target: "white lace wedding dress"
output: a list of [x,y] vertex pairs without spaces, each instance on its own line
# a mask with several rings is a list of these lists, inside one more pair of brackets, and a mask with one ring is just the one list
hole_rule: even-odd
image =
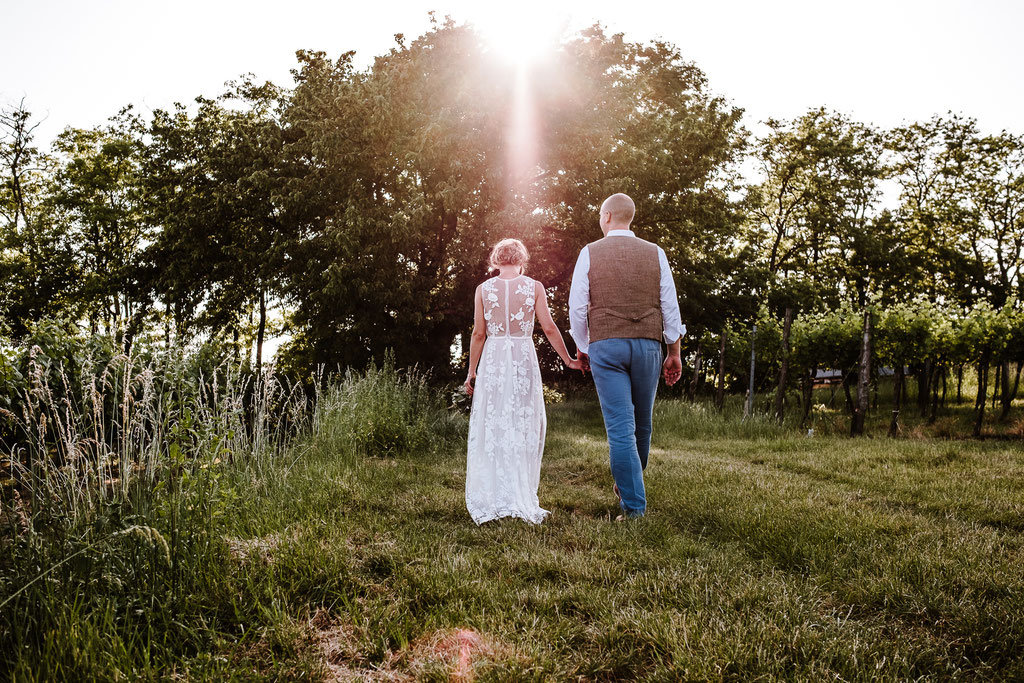
[[549,513],[540,507],[537,494],[546,428],[546,418],[540,373],[533,337],[536,282],[524,275],[510,280],[493,277],[482,285],[483,309],[487,327],[487,336],[477,370],[469,429],[466,486],[465,494],[467,508],[476,524],[507,516],[518,517],[532,523],[540,523]]

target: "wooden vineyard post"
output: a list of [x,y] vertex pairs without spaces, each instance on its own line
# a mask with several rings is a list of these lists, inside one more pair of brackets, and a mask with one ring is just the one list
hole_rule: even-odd
[[781,365],[779,373],[779,377],[775,400],[775,416],[779,423],[783,421],[784,413],[785,393],[788,377],[790,347],[789,342],[793,310],[788,306],[785,310],[782,344],[782,352]]
[[857,400],[851,424],[851,436],[858,436],[863,434],[866,415],[869,405],[869,398],[871,370],[872,322],[870,308],[866,308],[864,314],[863,333],[857,387]]
[[696,399],[703,361],[702,356],[702,341],[699,341],[697,345],[694,359],[693,376],[688,391],[688,399],[692,401]]
[[725,361],[726,339],[724,326],[721,334],[719,352],[719,359],[715,403],[716,409],[721,412],[724,402],[724,395]]
[[755,371],[755,348],[757,328],[756,324],[752,326],[751,341],[751,347],[750,366],[748,390],[747,398],[744,410],[744,418],[748,418],[752,416],[753,412]]

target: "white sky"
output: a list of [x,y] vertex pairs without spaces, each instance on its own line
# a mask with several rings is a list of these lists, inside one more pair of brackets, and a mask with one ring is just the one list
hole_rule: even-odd
[[669,40],[707,73],[711,88],[747,110],[746,125],[757,130],[756,122],[769,116],[789,118],[822,104],[883,127],[952,110],[976,117],[984,131],[1008,130],[1023,134],[1024,2],[1005,0],[865,0],[841,3],[827,0],[614,2],[512,0],[501,2],[446,0],[411,2],[220,1],[0,0],[0,20],[4,27],[0,50],[0,101],[8,103],[25,97],[29,109],[46,120],[38,134],[43,145],[66,125],[85,127],[99,124],[125,104],[134,102],[142,111],[221,92],[223,82],[246,72],[288,86],[296,48],[321,49],[334,56],[353,48],[363,66],[392,46],[395,32],[417,37],[428,27],[427,10],[480,24],[513,24],[511,12],[527,15],[539,25],[566,19],[574,29],[600,20],[610,32],[625,31],[627,39],[641,41],[659,37]]

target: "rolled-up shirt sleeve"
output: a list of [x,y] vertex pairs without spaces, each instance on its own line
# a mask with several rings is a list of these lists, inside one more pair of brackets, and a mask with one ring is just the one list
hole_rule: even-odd
[[589,280],[590,261],[588,248],[584,247],[580,253],[573,273],[568,301],[570,324],[570,333],[577,347],[579,353],[588,353],[589,340],[588,312],[590,303]]
[[681,338],[686,332],[686,327],[682,322],[674,280],[664,249],[658,248],[660,268],[660,296],[663,321],[663,331],[665,343],[670,344]]

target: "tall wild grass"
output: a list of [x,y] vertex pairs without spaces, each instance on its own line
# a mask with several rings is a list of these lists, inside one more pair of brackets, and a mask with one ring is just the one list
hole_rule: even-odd
[[130,354],[117,353],[112,344],[86,340],[74,343],[56,335],[51,343],[29,345],[8,365],[19,368],[17,380],[5,383],[0,478],[0,680],[109,680],[168,674],[187,661],[189,672],[214,676],[234,670],[229,661],[209,656],[237,641],[251,623],[271,620],[275,614],[231,591],[231,555],[226,536],[242,498],[257,496],[285,477],[298,459],[314,454],[353,459],[361,455],[395,455],[430,451],[433,435],[456,436],[459,418],[448,417],[445,405],[419,374],[398,372],[390,363],[331,382],[317,377],[312,393],[267,369],[257,373],[239,364],[216,361],[218,354],[208,348],[192,353],[147,349]]
[[314,424],[318,437],[315,442],[352,457],[364,456],[429,455],[447,447],[453,439],[461,438],[466,426],[464,417],[444,407],[444,396],[422,373],[398,371],[389,356],[382,365],[372,364],[363,372],[348,371],[340,381],[330,384],[318,398]]

